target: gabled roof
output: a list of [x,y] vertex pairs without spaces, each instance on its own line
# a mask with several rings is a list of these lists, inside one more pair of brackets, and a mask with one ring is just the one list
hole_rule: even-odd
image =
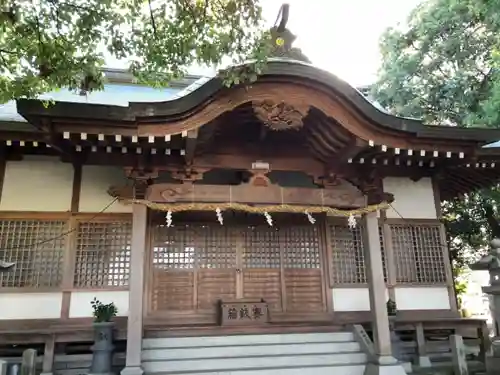
[[[451,140],[477,142],[483,144],[500,139],[500,130],[449,127],[441,126],[427,126],[419,120],[392,115],[374,105],[362,93],[334,75],[306,63],[285,59],[271,59],[266,70],[256,83],[252,85],[256,87],[263,83],[282,84],[291,84],[315,90],[332,101],[340,99],[372,126],[382,131],[418,138]],[[128,105],[81,103],[66,103],[58,102],[46,109],[39,100],[19,100],[17,104],[18,112],[26,118],[47,117],[69,121],[76,118],[80,122],[101,120],[140,125],[154,123],[171,124],[172,134],[180,132],[174,124],[182,117],[190,116],[203,110],[206,105],[222,98],[231,98],[231,90],[236,91],[239,86],[226,89],[218,77],[204,77],[182,93],[163,101],[129,101]],[[285,93],[282,97],[283,101],[291,100]],[[311,102],[304,104],[316,107],[318,103]],[[229,103],[224,110],[232,110]],[[327,116],[335,117],[334,113],[326,113]]]
[[[208,78],[198,75],[189,75],[180,80],[175,80],[170,83],[169,87],[158,89],[137,84],[131,74],[125,70],[121,69],[105,69],[104,72],[106,82],[102,91],[94,91],[84,95],[65,89],[48,93],[41,95],[39,99],[44,100],[52,100],[59,102],[98,104],[122,106],[128,106],[130,102],[150,102],[170,100],[177,98],[188,93],[200,85],[203,80]],[[21,116],[17,111],[15,100],[0,105],[0,127],[2,122],[26,122],[26,119]]]
[[[7,147],[26,152],[54,152],[58,150],[66,155],[79,155],[93,162],[116,163],[136,165],[139,157],[146,157],[151,165],[164,166],[166,162],[187,165],[206,156],[206,160],[226,146],[251,145],[270,154],[293,155],[298,160],[303,157],[310,169],[313,162],[315,170],[330,168],[341,170],[352,170],[358,168],[375,168],[399,175],[418,177],[424,175],[438,176],[442,199],[450,199],[466,192],[496,183],[500,172],[500,154],[496,148],[480,148],[500,138],[500,130],[428,126],[415,119],[394,116],[374,105],[361,92],[335,76],[305,63],[288,59],[271,59],[265,72],[253,84],[225,87],[218,77],[202,77],[186,88],[161,101],[131,102],[125,105],[58,102],[46,108],[40,100],[18,100],[17,105],[18,112],[33,125],[32,130],[21,130],[16,123],[1,133]],[[249,163],[235,164],[233,168],[237,169]],[[36,147],[46,143],[50,148]]]

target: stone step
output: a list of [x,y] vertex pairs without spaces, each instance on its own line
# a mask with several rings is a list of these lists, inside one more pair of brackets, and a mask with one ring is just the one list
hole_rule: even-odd
[[[314,354],[263,356],[229,357],[188,359],[145,361],[143,363],[143,368],[146,373],[156,373],[161,372],[166,373],[189,372],[226,372],[232,370],[228,373],[232,374],[236,371],[248,370],[281,369],[288,367],[295,368],[299,368],[311,366],[324,367],[339,365],[364,365],[366,362],[366,354],[358,352],[356,353],[342,353]],[[223,356],[223,349],[221,353]]]
[[336,353],[340,352],[345,353],[360,352],[360,345],[354,341],[352,342],[329,342],[323,343],[319,342],[315,343],[267,344],[242,345],[222,346],[216,346],[181,348],[159,348],[143,350],[142,357],[143,361],[156,360],[195,359],[202,358],[213,358],[220,357],[222,353],[224,357],[263,356],[305,354]]
[[365,364],[359,364],[357,365],[343,365],[321,366],[307,366],[299,368],[295,367],[289,367],[269,369],[232,369],[212,371],[182,372],[166,372],[156,373],[146,372],[145,375],[363,375],[365,370]]
[[158,348],[181,348],[204,347],[246,345],[279,344],[320,343],[345,342],[351,342],[355,340],[351,332],[331,332],[329,333],[274,334],[250,335],[237,335],[215,336],[187,337],[151,338],[143,339],[143,350]]

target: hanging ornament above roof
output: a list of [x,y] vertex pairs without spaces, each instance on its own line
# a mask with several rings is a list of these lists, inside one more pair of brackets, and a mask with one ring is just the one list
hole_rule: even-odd
[[285,27],[288,21],[289,11],[290,6],[285,2],[281,7],[276,20],[274,27],[270,30],[273,47],[270,56],[275,57],[297,60],[310,63],[310,61],[302,52],[299,48],[292,47],[293,42],[295,41],[296,37],[290,30]]

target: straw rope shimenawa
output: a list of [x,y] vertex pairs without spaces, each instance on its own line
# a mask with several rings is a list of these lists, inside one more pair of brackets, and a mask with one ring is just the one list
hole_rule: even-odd
[[389,208],[390,204],[386,201],[376,205],[371,205],[364,207],[351,210],[343,210],[330,207],[320,206],[306,206],[282,204],[278,205],[260,205],[256,206],[252,205],[237,203],[158,203],[141,199],[120,199],[123,203],[136,204],[141,204],[146,206],[151,209],[159,211],[171,212],[194,211],[215,211],[219,208],[221,211],[230,210],[261,214],[277,212],[290,213],[302,213],[307,212],[312,214],[317,213],[325,213],[337,216],[357,216],[375,211]]

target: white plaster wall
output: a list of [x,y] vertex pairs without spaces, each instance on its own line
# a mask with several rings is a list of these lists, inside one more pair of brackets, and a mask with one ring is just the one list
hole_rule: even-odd
[[[333,304],[333,311],[370,311],[369,288],[332,288]],[[386,289],[386,298],[388,298],[388,294]]]
[[0,294],[0,320],[40,319],[60,318],[61,314],[62,298],[62,292],[55,292],[53,293],[4,293]]
[[396,287],[395,292],[397,308],[401,310],[438,310],[442,309],[447,310],[451,309],[448,291],[446,287],[400,287]]
[[[80,195],[79,212],[99,212],[111,202],[113,198],[107,193],[110,186],[121,186],[127,184],[127,179],[122,168],[110,166],[82,166],[82,179]],[[132,212],[132,206],[123,204],[115,201],[105,212]]]
[[129,307],[129,291],[85,291],[83,292],[72,292],[70,302],[69,317],[71,318],[92,317],[91,301],[95,298],[105,304],[113,302],[116,306],[118,310],[118,316],[127,316]]
[[8,161],[6,165],[5,176],[0,203],[0,211],[69,211],[71,205],[74,170],[72,165],[68,163],[62,163],[57,157],[35,156],[26,156],[24,160],[20,161]]
[[[429,177],[423,178],[418,181],[413,181],[409,178],[393,177],[387,177],[383,179],[383,185],[384,191],[394,194],[395,200],[392,204],[395,209],[405,218],[418,219],[435,219],[437,218],[432,181]],[[387,217],[392,218],[401,218],[391,207],[387,211]]]
[[[400,310],[439,310],[443,309],[447,310],[451,309],[447,287],[396,287],[395,292],[397,308]],[[368,288],[332,288],[333,304],[333,311],[370,311],[369,291]],[[386,288],[386,301],[388,298],[388,292]]]

